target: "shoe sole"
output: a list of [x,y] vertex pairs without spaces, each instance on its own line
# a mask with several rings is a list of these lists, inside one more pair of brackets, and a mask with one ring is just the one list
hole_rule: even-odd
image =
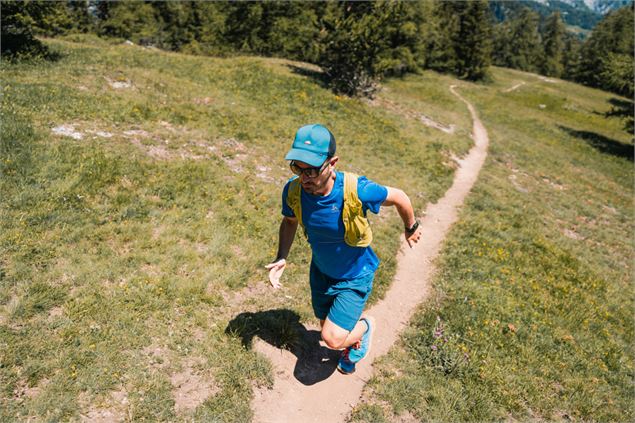
[[350,372],[348,372],[344,371],[338,364],[337,369],[341,374],[346,375],[350,375],[354,373],[356,369],[354,369]]

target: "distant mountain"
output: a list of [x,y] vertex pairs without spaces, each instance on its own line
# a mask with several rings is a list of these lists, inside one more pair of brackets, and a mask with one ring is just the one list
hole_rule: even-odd
[[[594,12],[599,14],[604,15],[608,13],[613,10],[623,7],[631,3],[631,0],[560,0],[560,2],[566,3],[574,7],[579,8],[586,8]],[[549,3],[549,0],[536,0],[545,3]]]
[[603,17],[607,13],[611,11],[630,4],[633,0],[521,0],[515,1],[495,0],[490,2],[490,8],[499,22],[510,18],[517,14],[520,10],[526,7],[536,11],[544,18],[555,11],[559,11],[564,21],[567,25],[576,26],[590,31]]

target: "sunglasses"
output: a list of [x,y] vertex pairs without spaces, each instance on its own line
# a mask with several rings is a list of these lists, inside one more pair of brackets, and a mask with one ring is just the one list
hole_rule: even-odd
[[301,168],[293,161],[290,162],[290,168],[294,174],[299,176],[303,174],[307,177],[314,178],[318,176],[328,164],[329,160],[328,159],[319,167],[315,167]]

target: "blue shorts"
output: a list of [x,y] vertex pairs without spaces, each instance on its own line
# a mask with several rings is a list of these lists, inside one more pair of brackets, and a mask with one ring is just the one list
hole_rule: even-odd
[[366,303],[371,292],[374,276],[374,271],[357,279],[341,280],[333,279],[321,272],[312,261],[310,269],[310,282],[312,297],[312,305],[316,317],[321,320],[328,319],[340,327],[348,331],[352,331],[361,316]]

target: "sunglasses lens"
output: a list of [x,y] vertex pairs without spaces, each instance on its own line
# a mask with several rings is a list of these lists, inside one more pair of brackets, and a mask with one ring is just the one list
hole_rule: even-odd
[[322,172],[324,165],[322,167],[318,167],[302,168],[298,166],[292,161],[290,164],[290,168],[294,174],[299,176],[303,174],[309,178],[314,178],[318,176]]
[[293,162],[290,163],[290,168],[294,174],[299,175],[297,176],[301,175],[302,171],[303,170],[299,167]]

